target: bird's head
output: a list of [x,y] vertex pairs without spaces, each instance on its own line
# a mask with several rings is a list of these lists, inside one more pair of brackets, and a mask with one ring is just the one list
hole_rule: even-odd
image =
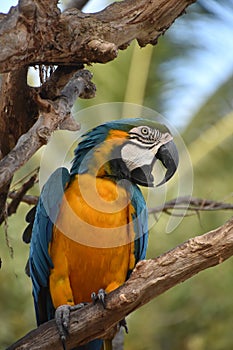
[[122,179],[126,179],[143,186],[154,186],[154,181],[152,171],[156,160],[160,160],[165,168],[167,169],[164,178],[158,185],[164,184],[171,178],[177,169],[179,159],[178,152],[170,132],[166,126],[153,121],[137,118],[139,119],[128,119],[113,121],[100,125],[88,132],[75,150],[75,156],[71,171],[71,175],[89,172],[101,177],[108,177],[117,181]]

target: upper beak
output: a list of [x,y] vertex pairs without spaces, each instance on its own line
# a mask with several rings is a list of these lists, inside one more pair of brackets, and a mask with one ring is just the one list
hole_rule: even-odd
[[159,186],[165,183],[173,176],[176,171],[179,161],[179,157],[177,149],[175,144],[173,141],[169,141],[169,142],[161,146],[157,152],[156,157],[158,159],[159,159],[167,170],[163,179],[157,186]]

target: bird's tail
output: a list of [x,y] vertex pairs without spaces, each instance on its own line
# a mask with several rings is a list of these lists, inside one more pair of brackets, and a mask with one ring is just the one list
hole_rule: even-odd
[[72,350],[112,350],[112,340],[104,340],[104,341],[97,339],[98,340],[94,340],[84,345],[74,349]]
[[113,349],[112,346],[112,340],[104,340],[104,345],[103,350],[112,350]]

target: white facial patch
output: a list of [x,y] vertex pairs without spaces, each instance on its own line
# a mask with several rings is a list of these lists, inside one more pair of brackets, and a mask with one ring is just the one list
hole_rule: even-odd
[[[154,131],[151,138],[148,140],[145,136],[140,133],[144,126],[139,128],[135,128],[131,129],[130,133],[132,137],[130,141],[123,146],[121,150],[121,155],[122,159],[125,163],[130,172],[137,168],[141,167],[145,165],[151,165],[158,150],[161,146],[167,143],[174,138],[168,133],[162,133]],[[147,139],[147,141],[144,140]]]
[[146,148],[139,147],[136,143],[132,142],[130,142],[123,146],[121,150],[121,156],[124,162],[129,170],[132,171],[135,169],[144,165],[150,165],[153,161],[155,154],[154,150],[150,150]]

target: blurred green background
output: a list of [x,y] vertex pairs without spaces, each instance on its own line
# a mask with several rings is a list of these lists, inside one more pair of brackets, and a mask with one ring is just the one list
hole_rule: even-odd
[[[77,101],[75,107],[77,111],[105,102],[131,102],[151,108],[159,112],[173,125],[178,129],[183,138],[190,153],[194,172],[193,196],[217,200],[224,200],[232,203],[233,137],[233,38],[233,1],[203,1],[188,8],[187,14],[178,19],[160,40],[157,46],[139,49],[135,42],[126,50],[120,53],[116,60],[105,65],[96,64],[90,68],[94,75],[93,80],[97,87],[96,97],[88,101]],[[233,272],[233,258],[218,266],[209,269],[168,291],[128,317],[129,334],[125,338],[125,349],[130,350],[181,350],[227,350],[233,348]],[[23,218],[30,207],[22,203],[15,216],[9,217],[7,239],[4,226],[0,227],[0,255],[2,262],[0,273],[0,349],[3,349],[36,326],[31,291],[31,282],[24,272],[29,247],[22,242],[21,236],[26,224]],[[231,217],[232,211],[204,213],[184,218],[176,229],[169,234],[165,233],[169,217],[164,214],[160,215],[159,221],[151,228],[147,258],[155,257],[193,236],[202,234],[222,224]],[[16,174],[14,183],[40,164],[41,150],[27,165]],[[91,1],[85,11],[95,11],[105,6],[106,1]],[[85,127],[90,127],[112,116],[97,116],[93,119],[86,120]],[[30,73],[29,82],[33,85],[36,81],[34,73]],[[31,190],[32,194],[39,194],[39,186],[37,185]],[[173,193],[172,188],[166,199],[172,198]],[[58,149],[64,147],[65,143],[57,145]],[[0,10],[6,10],[1,3]]]

